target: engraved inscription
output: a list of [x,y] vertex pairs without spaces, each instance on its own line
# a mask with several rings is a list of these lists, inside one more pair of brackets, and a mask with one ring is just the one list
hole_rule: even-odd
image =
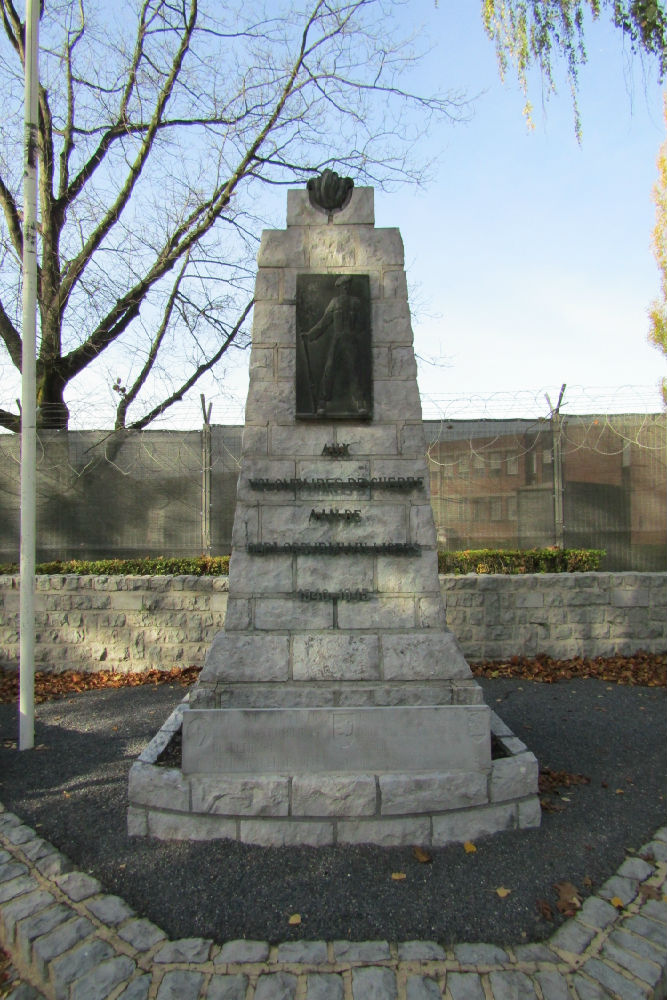
[[323,509],[321,510],[311,509],[309,521],[332,521],[357,522],[361,521],[361,509],[356,509],[352,510],[346,509],[342,510],[332,508],[328,510]]
[[311,590],[299,590],[297,593],[298,598],[303,601],[324,601],[328,600],[355,601],[366,601],[370,599],[370,592],[364,589],[350,590],[352,589],[347,589],[340,591],[333,591],[323,590],[319,591]]
[[424,477],[420,476],[390,477],[350,477],[346,479],[339,477],[305,478],[281,478],[272,480],[267,478],[250,478],[248,481],[251,488],[262,491],[285,491],[297,489],[310,489],[320,491],[334,492],[338,490],[363,489],[371,488],[401,491],[410,491],[423,488]]
[[349,457],[349,451],[350,443],[341,443],[339,444],[325,444],[321,454],[326,456],[337,457]]
[[421,546],[415,543],[366,543],[362,542],[348,543],[326,542],[297,543],[258,542],[248,544],[247,551],[251,554],[261,555],[282,554],[321,555],[375,554],[398,555],[419,555],[421,551]]

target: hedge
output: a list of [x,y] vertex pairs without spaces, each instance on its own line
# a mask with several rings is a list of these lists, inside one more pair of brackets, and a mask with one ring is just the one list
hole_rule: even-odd
[[487,549],[452,552],[442,551],[438,553],[439,573],[459,575],[470,573],[485,574],[507,574],[589,572],[598,571],[601,559],[606,554],[603,550],[546,548],[526,550],[497,550]]
[[[437,554],[439,573],[457,575],[470,573],[487,574],[508,574],[586,572],[596,571],[604,554],[602,550],[548,548],[528,550],[468,550],[455,552],[441,551]],[[200,556],[193,558],[170,558],[166,557],[121,559],[56,561],[39,564],[36,568],[37,574],[110,575],[228,575],[229,556]],[[0,564],[0,575],[16,574],[19,568],[16,563]]]

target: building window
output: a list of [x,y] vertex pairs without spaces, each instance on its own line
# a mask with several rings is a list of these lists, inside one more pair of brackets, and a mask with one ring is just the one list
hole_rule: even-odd
[[502,510],[503,506],[501,497],[494,497],[490,499],[490,517],[492,521],[498,521],[502,520]]
[[519,467],[519,463],[518,456],[514,455],[508,455],[506,460],[507,466],[507,475],[518,475]]

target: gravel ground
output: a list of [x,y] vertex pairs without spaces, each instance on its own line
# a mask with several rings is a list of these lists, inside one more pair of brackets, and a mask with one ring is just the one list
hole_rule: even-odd
[[[418,863],[410,848],[349,847],[269,849],[224,842],[162,842],[128,838],[125,829],[127,775],[130,764],[184,693],[180,685],[85,692],[37,706],[36,750],[20,753],[16,750],[16,705],[0,705],[0,800],[71,858],[76,867],[96,875],[108,891],[122,896],[135,910],[159,924],[172,938],[204,935],[219,942],[240,937],[277,941],[296,939],[427,939],[446,944],[478,941],[513,944],[547,938],[563,918],[557,911],[554,884],[567,879],[586,897],[618,869],[628,851],[637,850],[667,818],[667,689],[610,685],[598,680],[576,680],[550,685],[515,679],[482,680],[487,702],[530,747],[544,768],[586,775],[591,783],[563,787],[549,796],[557,810],[544,813],[541,829],[506,833],[477,842],[475,853],[466,853],[461,844],[431,851],[432,863]],[[553,923],[540,914],[539,900],[547,901],[554,914]],[[299,927],[287,924],[293,913],[302,915]],[[512,891],[503,899],[496,894],[499,886]],[[402,871],[407,878],[397,881],[390,876]]]

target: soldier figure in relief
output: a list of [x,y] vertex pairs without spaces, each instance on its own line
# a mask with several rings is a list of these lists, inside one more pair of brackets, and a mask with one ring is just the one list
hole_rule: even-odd
[[359,364],[359,339],[363,322],[363,310],[361,301],[351,293],[351,276],[340,276],[334,284],[338,291],[330,301],[319,321],[301,335],[307,351],[308,342],[317,340],[330,330],[328,347],[316,404],[317,415],[324,415],[333,395],[336,380],[340,377],[348,387],[349,397],[352,408],[362,417],[369,413],[369,402],[364,399],[358,372]]

